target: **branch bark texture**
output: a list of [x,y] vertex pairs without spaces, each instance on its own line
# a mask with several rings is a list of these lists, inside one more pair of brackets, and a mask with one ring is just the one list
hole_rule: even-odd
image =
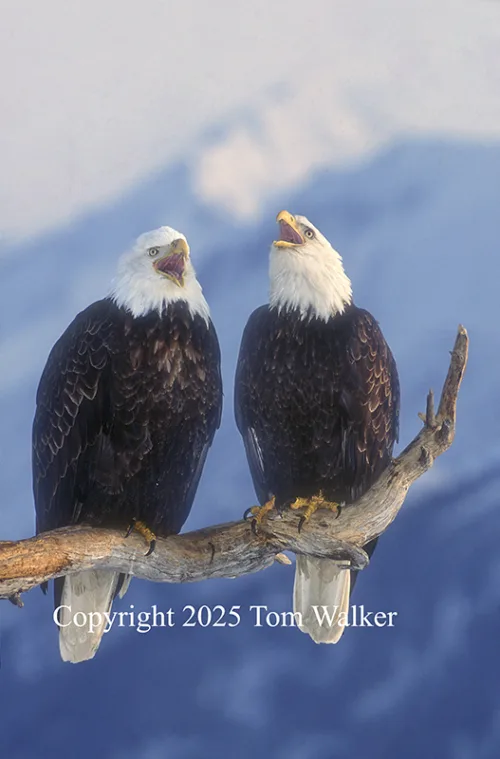
[[370,490],[353,504],[343,508],[338,517],[326,509],[315,513],[299,533],[298,526],[300,511],[285,510],[281,515],[272,510],[254,535],[250,521],[232,522],[158,540],[153,555],[146,556],[148,548],[140,534],[133,533],[128,537],[116,530],[83,526],[70,526],[16,542],[0,541],[0,596],[21,605],[20,594],[52,578],[91,568],[116,570],[147,580],[165,582],[192,582],[218,577],[233,578],[269,567],[286,550],[295,553],[349,561],[352,568],[362,569],[369,562],[362,546],[385,531],[397,515],[413,482],[431,467],[435,459],[451,446],[455,433],[457,396],[467,361],[468,337],[465,329],[460,325],[452,353],[437,412],[434,407],[433,392],[429,392],[425,414],[421,414],[424,426],[414,439],[388,467]]

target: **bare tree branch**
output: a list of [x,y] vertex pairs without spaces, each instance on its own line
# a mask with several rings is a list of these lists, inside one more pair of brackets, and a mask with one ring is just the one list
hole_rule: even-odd
[[398,514],[411,484],[433,465],[434,459],[451,446],[455,432],[457,396],[467,361],[468,337],[465,329],[460,325],[437,413],[435,413],[432,390],[428,396],[423,428],[411,443],[388,467],[372,488],[354,504],[344,508],[338,518],[327,509],[316,512],[300,533],[297,529],[300,513],[286,509],[281,515],[272,510],[262,523],[257,535],[253,533],[250,522],[244,520],[210,527],[181,535],[158,539],[154,553],[146,558],[147,546],[140,535],[133,533],[128,537],[118,530],[82,526],[66,527],[16,542],[0,542],[0,597],[22,605],[19,594],[52,578],[91,568],[109,569],[124,572],[143,579],[166,582],[187,582],[219,577],[236,577],[268,567],[276,560],[283,562],[282,551],[350,561],[352,567],[361,569],[369,562],[362,546],[385,531]]

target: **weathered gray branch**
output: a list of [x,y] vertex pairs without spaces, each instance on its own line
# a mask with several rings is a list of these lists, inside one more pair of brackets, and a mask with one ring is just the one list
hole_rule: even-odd
[[134,532],[128,537],[118,530],[80,526],[66,527],[18,542],[0,542],[0,597],[21,604],[19,594],[51,578],[90,568],[104,568],[122,571],[147,580],[170,582],[198,581],[215,577],[236,577],[260,570],[272,564],[282,551],[349,560],[352,566],[362,569],[369,562],[362,546],[385,531],[398,514],[411,484],[432,466],[434,459],[450,447],[455,433],[457,395],[467,361],[468,339],[466,330],[460,325],[437,413],[434,409],[433,394],[429,393],[423,429],[401,454],[392,462],[372,488],[352,506],[344,507],[338,519],[331,511],[323,510],[315,513],[301,531],[297,530],[300,512],[288,510],[280,515],[273,511],[263,521],[256,536],[249,521],[232,522],[158,540],[155,552],[146,558],[147,547],[142,537]]

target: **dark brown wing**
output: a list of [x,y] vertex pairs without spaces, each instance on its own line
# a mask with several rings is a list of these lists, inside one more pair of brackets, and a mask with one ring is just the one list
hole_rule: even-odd
[[345,347],[341,342],[337,345],[338,363],[342,368],[339,374],[338,401],[341,412],[342,433],[346,467],[353,475],[351,486],[351,498],[356,499],[367,490],[384,469],[391,457],[394,444],[398,437],[400,396],[399,381],[395,361],[378,324],[369,312],[356,308],[352,313]]
[[116,309],[110,301],[103,300],[92,305],[77,316],[54,346],[49,356],[39,384],[32,440],[33,485],[38,531],[44,531],[77,521],[81,504],[85,501],[92,474],[90,454],[107,434],[112,422],[110,404],[106,389],[109,385],[110,357],[117,348],[116,323]]
[[[242,436],[255,490],[260,503],[265,503],[272,494],[272,478],[267,467],[268,449],[263,452],[261,445],[266,443],[268,436],[262,441],[259,421],[264,418],[267,410],[264,397],[259,400],[259,375],[256,369],[265,362],[267,371],[273,372],[273,365],[269,360],[272,332],[269,328],[271,313],[268,306],[261,306],[252,313],[244,330],[236,369],[234,399],[235,420],[239,431]],[[269,382],[275,384],[272,375]]]

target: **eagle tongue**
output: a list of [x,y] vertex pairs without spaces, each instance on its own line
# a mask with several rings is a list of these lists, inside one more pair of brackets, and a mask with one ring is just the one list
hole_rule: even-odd
[[172,254],[160,260],[156,264],[156,268],[160,271],[180,281],[181,281],[184,273],[185,261],[183,254]]
[[303,240],[299,233],[289,224],[285,220],[280,220],[279,224],[280,232],[280,239],[281,241],[299,245],[303,243]]

